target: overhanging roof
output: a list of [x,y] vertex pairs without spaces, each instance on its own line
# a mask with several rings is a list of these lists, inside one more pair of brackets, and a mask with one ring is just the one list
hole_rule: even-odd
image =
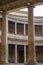
[[43,3],[43,0],[0,0],[0,11],[6,11],[10,10],[21,7],[27,6],[27,3],[31,3],[33,5],[39,3]]

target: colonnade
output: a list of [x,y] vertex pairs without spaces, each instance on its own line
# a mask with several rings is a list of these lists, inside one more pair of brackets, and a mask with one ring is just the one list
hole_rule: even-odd
[[[33,7],[34,6],[30,5],[28,7],[28,44],[29,42],[28,49],[28,61],[27,65],[35,65],[34,58],[34,39],[33,26]],[[7,21],[5,20],[7,20],[6,16],[7,18],[6,12],[3,12],[2,15],[2,28],[1,41],[1,62],[0,63],[4,63],[3,64],[7,62],[6,57],[6,51],[7,53],[6,49],[7,39],[7,34],[8,30],[7,25]],[[25,32],[24,33],[25,35]],[[15,52],[16,52],[16,51],[15,50]],[[17,60],[17,59],[16,58],[16,60]],[[25,59],[25,61],[26,61],[26,60]]]

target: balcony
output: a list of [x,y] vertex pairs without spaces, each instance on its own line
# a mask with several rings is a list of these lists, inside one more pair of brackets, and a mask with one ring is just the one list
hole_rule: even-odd
[[28,40],[28,36],[20,35],[16,35],[8,33],[7,37],[8,35],[8,38],[12,38],[22,40]]

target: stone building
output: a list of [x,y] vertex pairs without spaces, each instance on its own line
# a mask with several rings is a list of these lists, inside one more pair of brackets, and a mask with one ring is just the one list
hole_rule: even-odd
[[[1,41],[1,36],[2,32],[1,34],[3,27],[2,29],[2,16],[0,16],[0,54],[1,58],[0,64],[3,64],[1,63],[2,61],[4,65],[5,64],[10,65],[23,65],[27,64],[28,58],[28,48],[29,50],[28,45],[28,16],[27,15],[19,14],[18,15],[14,14],[15,15],[10,14],[6,16],[6,21],[6,25],[5,24],[5,23],[3,23],[5,28],[5,26],[7,27],[4,29],[6,30],[3,30],[3,33],[5,37],[5,33],[6,34],[6,36],[5,40],[3,40],[5,38],[3,36],[3,39],[2,38],[3,42],[6,41],[5,49],[4,46],[1,45],[2,42]],[[43,64],[43,51],[42,53],[43,49],[43,17],[34,17],[33,21],[34,19],[33,29],[34,29],[33,33],[34,31],[34,60],[36,65],[40,65]],[[4,64],[3,60],[4,61],[6,62]],[[4,31],[6,31],[6,33],[5,32]],[[31,31],[31,33],[32,33],[32,32]]]
[[[40,20],[40,17],[38,18],[39,19],[35,21],[37,21],[39,22],[37,24],[40,23],[38,24],[40,25],[35,25],[35,29],[34,26],[34,22],[33,17],[34,19],[33,14],[33,10],[36,5],[42,5],[43,4],[43,0],[0,0],[0,13],[2,16],[2,20],[1,18],[2,22],[0,28],[1,28],[0,37],[0,64],[3,65],[14,65],[14,63],[17,65],[19,65],[19,62],[21,64],[32,65],[36,65],[34,64],[38,65],[42,64],[43,65],[43,51],[42,53],[43,49],[43,43],[42,45],[43,41],[43,22],[40,22],[38,20],[39,20]],[[27,31],[26,27],[27,29],[27,22],[26,24],[22,24],[18,23],[17,24],[13,22],[13,23],[9,21],[9,22],[8,24],[8,20],[10,20],[9,16],[8,15],[8,11],[15,9],[18,9],[24,7],[22,8],[27,7],[28,9],[28,34],[27,36],[27,32],[23,31],[26,30]],[[19,44],[22,42],[23,45],[22,46],[20,45]],[[26,50],[28,49],[28,50],[27,53],[28,52],[26,55]],[[18,28],[17,30],[16,26],[17,27],[20,28],[19,30]],[[21,21],[20,19],[18,22]],[[12,45],[14,44],[15,41],[15,45]],[[21,30],[21,27],[23,29]],[[25,42],[25,46],[24,43],[24,41]],[[10,31],[9,29],[10,26]],[[26,44],[27,43],[28,41],[28,44]],[[27,47],[28,45],[28,48],[26,48]],[[14,28],[14,30],[12,29]],[[16,35],[17,33],[17,37]],[[10,43],[14,43],[12,44]],[[16,45],[17,43],[18,45]],[[28,61],[27,59],[28,57]],[[42,18],[43,20],[43,17]],[[20,27],[19,26],[20,24]],[[13,30],[13,33],[12,31]],[[22,31],[22,34],[21,32]],[[20,32],[19,31],[20,30]]]

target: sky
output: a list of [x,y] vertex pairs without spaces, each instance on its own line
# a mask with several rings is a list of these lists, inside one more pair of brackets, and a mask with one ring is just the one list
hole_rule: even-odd
[[[38,5],[40,6],[35,6],[35,8],[33,10],[34,16],[43,16],[43,5]],[[21,11],[28,11],[28,9],[26,8],[22,9],[19,10]],[[12,14],[16,14],[14,12],[10,12]]]
[[34,16],[43,16],[43,5],[39,5],[41,6],[36,6],[34,9]]
[[[36,6],[33,11],[34,12],[34,16],[43,16],[43,5],[38,5],[40,6]],[[21,11],[28,11],[28,9],[26,7],[25,9],[21,9]]]

